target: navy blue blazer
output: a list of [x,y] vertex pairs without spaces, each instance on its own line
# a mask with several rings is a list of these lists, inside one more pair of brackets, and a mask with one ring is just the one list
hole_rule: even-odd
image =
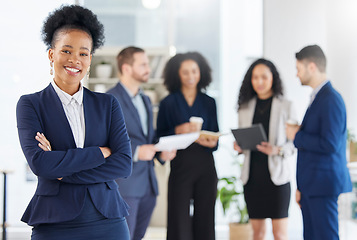
[[346,111],[343,99],[337,91],[332,86],[329,81],[321,88],[305,115],[300,129],[297,133],[294,142],[295,145],[298,150],[297,169],[297,186],[299,191],[303,194],[310,196],[318,196],[335,195],[352,190],[352,186],[346,159],[346,136],[347,132],[346,123]]
[[[175,127],[179,125],[188,122],[191,116],[201,117],[204,121],[202,125],[202,130],[206,130],[215,132],[219,131],[217,116],[216,104],[214,99],[206,94],[199,91],[198,90],[196,98],[192,106],[188,105],[181,91],[176,91],[178,92],[171,93],[160,102],[160,106],[157,121],[157,136],[160,137],[164,136],[175,135]],[[218,149],[218,143],[217,146],[213,148],[203,147],[206,151],[212,152]],[[184,151],[183,149],[178,151]]]
[[[21,220],[32,226],[43,223],[53,223],[71,220],[80,214],[87,192],[89,192],[95,206],[106,218],[114,218],[128,216],[127,205],[120,196],[115,179],[128,177],[131,173],[132,164],[130,142],[126,129],[122,112],[120,106],[115,98],[107,94],[95,93],[84,88],[83,98],[85,121],[85,137],[84,148],[77,148],[73,136],[72,132],[61,102],[51,84],[42,91],[21,97],[17,105],[17,125],[21,147],[32,171],[38,176],[38,187]],[[43,133],[51,143],[52,151],[44,151],[38,147],[38,141],[34,138],[37,132]],[[99,147],[109,147],[113,154],[105,159]],[[64,177],[61,181],[56,178]]]
[[[122,108],[128,133],[131,141],[131,147],[134,155],[137,146],[148,144],[153,144],[155,139],[155,134],[153,126],[153,119],[152,106],[149,97],[143,94],[142,97],[146,108],[148,119],[147,125],[148,133],[146,136],[144,133],[141,124],[139,114],[128,93],[124,88],[120,82],[115,87],[109,90],[108,92],[117,98]],[[133,167],[132,174],[129,178],[116,180],[119,186],[122,195],[128,197],[143,197],[149,189],[156,195],[158,195],[158,186],[154,168],[154,161],[142,161],[133,162]]]

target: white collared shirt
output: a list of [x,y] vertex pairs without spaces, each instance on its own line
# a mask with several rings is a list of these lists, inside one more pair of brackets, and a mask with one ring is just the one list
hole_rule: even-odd
[[53,80],[51,83],[59,98],[62,103],[63,108],[68,121],[71,128],[72,132],[77,148],[84,148],[85,130],[84,110],[83,105],[83,87],[81,83],[80,86],[79,91],[72,96],[62,90],[58,87]]
[[[142,129],[144,134],[147,135],[148,133],[148,116],[145,105],[144,101],[141,95],[142,93],[142,91],[139,87],[139,90],[137,94],[136,95],[132,94],[128,88],[123,84],[120,81],[119,84],[121,84],[126,91],[130,97],[133,104],[137,110],[139,115],[140,120]],[[132,158],[133,162],[137,162],[139,161],[138,156],[140,145],[136,147],[136,148]]]
[[148,116],[144,101],[142,97],[143,91],[139,88],[138,92],[135,95],[130,92],[130,91],[124,84],[120,83],[126,91],[130,97],[133,104],[136,108],[138,112],[141,124],[142,129],[144,134],[147,135],[148,133]]

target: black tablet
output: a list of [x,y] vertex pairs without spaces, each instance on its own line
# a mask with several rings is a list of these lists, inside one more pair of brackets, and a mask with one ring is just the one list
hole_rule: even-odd
[[267,142],[267,137],[264,129],[262,124],[260,122],[259,124],[255,124],[250,127],[246,128],[233,129],[231,130],[234,136],[237,143],[241,148],[243,150],[257,150],[255,146],[259,144],[263,141]]

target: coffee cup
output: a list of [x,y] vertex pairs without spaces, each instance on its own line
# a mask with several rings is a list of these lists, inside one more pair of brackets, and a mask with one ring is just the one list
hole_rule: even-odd
[[287,125],[293,126],[297,126],[298,124],[298,122],[297,121],[292,119],[288,119],[286,122]]
[[197,131],[200,131],[202,129],[203,119],[200,117],[196,117],[194,116],[189,119],[190,123],[192,123],[196,125]]

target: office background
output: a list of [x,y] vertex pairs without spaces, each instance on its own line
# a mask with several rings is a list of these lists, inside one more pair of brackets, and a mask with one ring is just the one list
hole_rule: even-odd
[[[45,46],[42,42],[40,33],[43,21],[50,11],[64,3],[73,3],[78,2],[93,10],[105,24],[107,41],[105,46],[116,46],[137,45],[144,48],[151,47],[175,47],[177,52],[199,51],[206,56],[212,67],[214,80],[207,93],[217,99],[219,123],[222,132],[226,132],[237,126],[236,102],[239,87],[245,72],[253,59],[260,57],[268,58],[276,64],[284,82],[287,98],[294,102],[301,121],[307,106],[311,89],[301,86],[296,74],[294,54],[304,46],[310,44],[319,44],[326,53],[328,61],[327,73],[333,84],[342,95],[346,103],[349,129],[357,133],[357,72],[355,71],[357,51],[357,2],[353,0],[195,0],[161,0],[161,5],[155,10],[146,9],[140,0],[69,1],[59,0],[52,1],[38,0],[31,1],[20,0],[16,1],[2,1],[0,11],[0,27],[1,31],[0,44],[0,107],[1,111],[0,126],[2,136],[0,140],[0,169],[14,170],[8,177],[8,223],[13,227],[25,227],[20,218],[36,187],[36,183],[28,169],[18,141],[16,126],[15,106],[20,95],[37,91],[47,86],[50,80],[48,59]],[[221,138],[220,148],[215,155],[217,169],[219,177],[233,174],[231,148],[231,137]],[[296,204],[291,203],[291,215],[297,222],[289,225],[289,231],[301,232],[301,219]],[[222,215],[221,206],[217,204],[216,224],[224,226],[229,222],[229,218]]]

